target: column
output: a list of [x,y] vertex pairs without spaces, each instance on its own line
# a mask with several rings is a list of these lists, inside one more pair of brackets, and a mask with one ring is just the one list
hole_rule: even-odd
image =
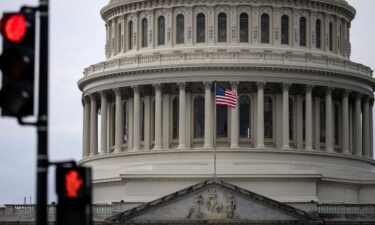
[[213,123],[212,108],[212,96],[211,87],[212,83],[210,82],[204,82],[205,90],[205,123],[204,142],[204,148],[206,149],[210,149],[212,148],[213,136],[213,128],[212,121]]
[[90,103],[89,98],[85,96],[83,99],[84,113],[83,135],[83,158],[89,157],[90,153]]
[[105,92],[103,90],[101,93],[100,91],[101,103],[101,147],[100,154],[107,154],[107,114],[107,96]]
[[154,149],[157,150],[161,149],[162,147],[162,119],[161,110],[162,105],[161,88],[161,84],[156,84],[153,86],[155,90],[155,134],[155,140]]
[[91,113],[90,118],[90,157],[92,157],[96,155],[98,151],[98,135],[97,116],[97,104],[95,95],[91,94],[93,95],[90,95],[91,106],[90,113]]
[[368,158],[370,158],[370,118],[369,113],[370,115],[369,104],[369,99],[366,95],[366,97],[364,100],[363,115],[362,120],[363,118],[363,155]]
[[257,97],[257,141],[257,148],[262,149],[260,148],[265,148],[264,141],[264,91],[265,83],[263,82],[258,82],[257,85],[258,90]]
[[361,110],[361,100],[362,96],[359,94],[357,94],[355,102],[355,150],[355,155],[360,156],[362,156],[362,137]]
[[315,137],[314,140],[315,145],[314,149],[317,151],[320,151],[320,97],[315,97],[314,100],[314,106],[315,104],[314,111],[314,125],[315,129],[314,136]]
[[134,131],[133,136],[133,141],[134,139],[133,146],[133,151],[135,151],[139,150],[140,146],[140,91],[138,86],[133,86],[134,98],[134,115],[133,113],[134,118],[133,131]]
[[170,147],[170,94],[168,93],[163,93],[163,102],[162,100],[163,105],[162,122],[163,136],[162,134],[163,142],[163,149],[169,149]]
[[313,86],[309,85],[306,86],[305,107],[305,149],[309,151],[313,150],[312,145],[312,131],[313,133],[312,124],[312,94]]
[[334,152],[333,145],[333,119],[332,100],[332,94],[333,88],[329,87],[328,86],[326,93],[326,122],[325,120],[326,127],[326,152],[330,152],[332,153]]
[[374,102],[373,98],[370,103],[370,157],[373,158],[373,100]]
[[283,92],[282,119],[282,149],[284,150],[288,150],[290,149],[289,140],[290,139],[289,134],[289,92],[290,84],[288,83],[283,83]]
[[150,124],[151,114],[151,100],[150,96],[145,96],[144,99],[144,105],[145,103],[144,112],[144,150],[149,150],[150,148],[150,132],[151,128]]
[[124,112],[122,105],[122,96],[121,89],[117,88],[115,90],[114,88],[115,94],[115,148],[114,153],[118,153],[122,151],[123,138],[124,134],[124,128],[123,124]]
[[178,83],[179,89],[179,142],[178,149],[185,149],[186,147],[186,138],[185,121],[186,113],[185,109],[186,95],[186,89],[185,91],[186,84],[184,83]]
[[128,110],[128,128],[127,133],[128,135],[127,140],[128,150],[132,150],[133,148],[133,141],[134,131],[133,126],[134,128],[134,122],[133,118],[134,118],[133,114],[134,110],[134,99],[132,98],[130,98],[126,101],[128,102],[127,106],[128,106],[127,112]]
[[[230,148],[234,149],[239,148],[239,105],[237,104],[236,108],[231,108],[231,141]],[[238,82],[231,82],[231,90],[237,94]]]
[[350,139],[349,134],[349,101],[348,97],[349,95],[349,91],[345,89],[342,95],[342,153],[347,154],[349,154],[349,143]]

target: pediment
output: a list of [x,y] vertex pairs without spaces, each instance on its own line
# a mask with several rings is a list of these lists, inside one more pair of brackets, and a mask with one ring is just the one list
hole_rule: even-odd
[[182,190],[164,197],[124,212],[118,214],[106,219],[106,221],[118,224],[151,221],[185,221],[195,221],[199,220],[220,221],[310,221],[315,220],[305,212],[257,194],[222,181],[209,180],[204,182]]

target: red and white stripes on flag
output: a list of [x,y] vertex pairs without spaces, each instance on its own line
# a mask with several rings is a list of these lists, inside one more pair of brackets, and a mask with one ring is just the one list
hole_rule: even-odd
[[236,108],[238,96],[237,97],[237,93],[218,85],[216,87],[216,105],[220,105],[227,106],[234,108]]

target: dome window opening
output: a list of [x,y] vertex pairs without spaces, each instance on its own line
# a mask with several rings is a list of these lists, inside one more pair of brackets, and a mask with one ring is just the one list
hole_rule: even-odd
[[270,43],[270,19],[268,14],[262,14],[261,19],[261,43]]
[[158,19],[158,45],[165,45],[165,18],[164,16],[160,16]]
[[204,43],[206,39],[205,34],[206,25],[205,16],[203,13],[201,13],[197,15],[197,21],[196,30],[197,28],[196,35],[196,42],[199,43]]
[[305,47],[306,47],[306,39],[307,35],[306,34],[306,19],[305,17],[301,17],[300,20],[300,46]]
[[148,38],[148,22],[147,18],[144,18],[142,21],[142,47],[147,47],[148,45],[147,36]]
[[248,42],[249,40],[249,18],[247,13],[242,13],[240,16],[240,42]]
[[218,42],[227,42],[227,15],[224,13],[220,13],[218,16]]
[[283,15],[281,19],[281,44],[287,44],[285,45],[289,44],[289,17],[287,15]]
[[321,27],[321,21],[322,20],[318,19],[316,21],[316,31],[315,29],[316,35],[315,34],[316,38],[316,47],[317,49],[321,49],[321,32],[322,34]]
[[185,23],[184,19],[184,15],[180,14],[176,17],[176,43],[179,44],[183,44],[184,42],[185,27],[184,24]]

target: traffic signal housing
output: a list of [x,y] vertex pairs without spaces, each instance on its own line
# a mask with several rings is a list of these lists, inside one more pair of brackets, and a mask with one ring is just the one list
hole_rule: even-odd
[[57,167],[56,172],[56,190],[58,197],[57,211],[56,218],[57,225],[92,225],[92,199],[91,172],[91,168],[81,167],[72,167],[68,168],[64,167]]
[[8,116],[20,118],[34,114],[34,86],[35,74],[34,70],[35,66],[35,10],[28,8],[22,8],[20,12],[4,13],[0,23],[0,32],[3,38],[3,50],[0,59],[0,69],[2,72],[2,78],[0,94],[0,104],[2,116]]

